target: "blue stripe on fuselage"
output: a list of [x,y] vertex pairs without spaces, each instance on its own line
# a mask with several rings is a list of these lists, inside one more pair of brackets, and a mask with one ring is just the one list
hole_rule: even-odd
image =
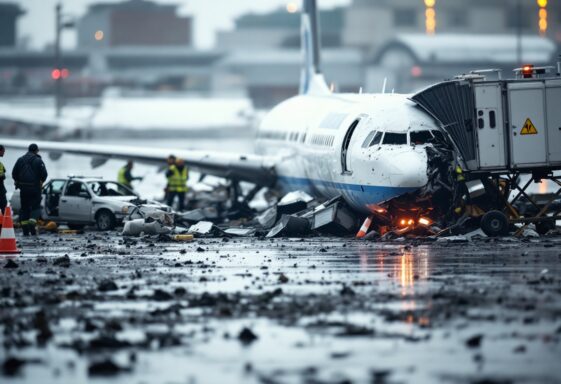
[[368,205],[380,203],[401,195],[417,190],[419,188],[395,187],[377,186],[342,183],[304,178],[290,177],[282,176],[278,178],[279,184],[287,189],[292,190],[300,189],[309,193],[320,187],[332,188],[340,191],[349,201],[347,201],[353,205],[358,209],[362,209],[366,210]]

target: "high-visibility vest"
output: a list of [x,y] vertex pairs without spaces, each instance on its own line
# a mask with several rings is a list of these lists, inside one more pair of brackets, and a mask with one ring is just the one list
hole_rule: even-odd
[[170,192],[187,192],[188,188],[187,189],[188,171],[186,166],[181,171],[175,166],[170,166],[170,170],[172,174],[168,179],[168,188]]
[[465,177],[464,177],[462,168],[458,165],[455,170],[456,174],[456,180],[460,182],[465,180]]
[[118,175],[117,181],[120,183],[130,187],[131,185],[130,181],[128,180],[127,179],[125,175],[127,171],[126,165],[119,170]]
[[0,161],[0,178],[4,176],[5,176],[6,172],[5,166]]

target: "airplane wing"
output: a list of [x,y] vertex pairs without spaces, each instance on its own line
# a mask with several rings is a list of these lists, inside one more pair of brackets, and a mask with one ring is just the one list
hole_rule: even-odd
[[[152,148],[98,144],[87,144],[72,142],[38,141],[34,142],[39,146],[41,152],[47,152],[52,159],[57,159],[64,154],[72,154],[92,157],[91,164],[93,168],[103,165],[107,160],[112,159],[132,160],[141,163],[159,166],[165,165],[169,155],[173,153],[176,157],[184,159],[186,164],[192,169],[203,173],[240,181],[245,181],[264,186],[271,186],[275,184],[276,180],[275,166],[276,158],[254,155],[240,155],[216,152],[211,152],[177,149]],[[26,150],[30,142],[22,140],[1,139],[0,143],[7,148]]]

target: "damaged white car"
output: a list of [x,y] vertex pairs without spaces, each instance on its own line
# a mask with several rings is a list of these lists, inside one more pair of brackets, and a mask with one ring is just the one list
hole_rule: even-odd
[[[43,187],[42,198],[42,219],[66,224],[72,229],[81,229],[85,226],[95,224],[99,230],[105,231],[113,229],[120,224],[132,209],[141,204],[149,204],[170,210],[166,206],[154,201],[141,200],[135,192],[123,184],[111,181],[105,181],[101,178],[85,177],[70,177],[66,179],[54,179],[50,181]],[[15,213],[19,213],[20,205],[19,189],[11,197],[10,203]]]

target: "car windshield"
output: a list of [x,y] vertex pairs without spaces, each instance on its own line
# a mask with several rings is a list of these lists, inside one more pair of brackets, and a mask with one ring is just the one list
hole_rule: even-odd
[[121,184],[113,182],[95,181],[91,181],[93,182],[88,182],[88,184],[95,195],[100,197],[115,196],[135,196],[134,192],[128,188]]

